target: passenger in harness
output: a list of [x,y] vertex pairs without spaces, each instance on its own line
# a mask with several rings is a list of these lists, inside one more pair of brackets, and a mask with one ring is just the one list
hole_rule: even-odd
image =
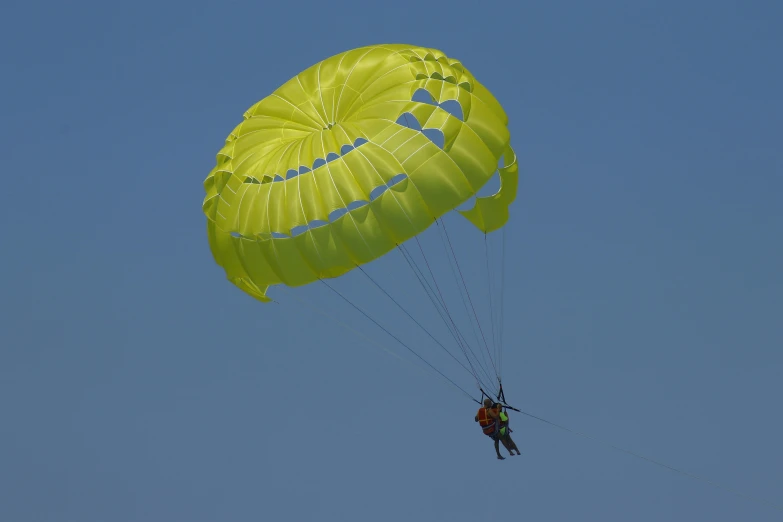
[[488,436],[493,440],[496,453],[499,460],[504,460],[499,451],[500,433],[500,428],[499,409],[494,406],[491,399],[486,398],[483,403],[483,407],[479,409],[475,417],[475,421],[479,423],[484,434]]
[[508,425],[509,421],[508,417],[505,411],[502,410],[502,406],[498,403],[493,406],[498,412],[498,420],[499,432],[498,437],[505,447],[509,452],[511,456],[514,456],[514,452],[515,450],[517,455],[521,455],[521,453],[509,434],[513,431]]

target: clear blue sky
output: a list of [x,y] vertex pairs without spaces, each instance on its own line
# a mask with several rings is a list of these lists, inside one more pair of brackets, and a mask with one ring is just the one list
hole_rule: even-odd
[[[239,2],[18,2],[3,6],[1,124],[4,185],[0,217],[0,520],[9,522],[236,521],[296,520],[355,521],[595,520],[600,521],[780,521],[780,513],[517,414],[511,419],[523,456],[499,462],[473,421],[474,405],[438,380],[301,307],[280,291],[280,306],[257,303],[229,284],[209,253],[202,210],[203,183],[221,143],[246,109],[304,68],[337,52],[374,43],[400,42],[435,47],[461,60],[506,106],[523,178],[509,227],[504,376],[509,400],[526,411],[778,503],[783,495],[783,423],[779,412],[783,389],[783,76],[781,69],[783,3],[712,1],[651,2]],[[404,356],[405,351],[356,317],[347,306],[315,288],[296,294],[323,306]],[[340,286],[380,307],[385,298],[351,275]],[[411,276],[386,283],[410,297],[419,290]],[[388,279],[401,261],[389,258],[370,269]],[[433,349],[400,320],[399,326],[426,355]],[[414,299],[410,309],[425,315],[424,304]],[[467,250],[466,264],[484,260]]]

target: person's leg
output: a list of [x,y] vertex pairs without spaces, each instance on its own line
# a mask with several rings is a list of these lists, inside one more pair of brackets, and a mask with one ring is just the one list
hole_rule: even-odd
[[516,451],[518,455],[521,455],[521,453],[513,440],[509,434],[506,438],[509,447],[510,447]]
[[494,445],[498,460],[505,460],[500,453],[499,449],[500,437],[500,430],[499,423],[495,420],[494,427],[494,431],[491,437],[494,441]]
[[515,454],[509,444],[507,440],[504,438],[505,439],[501,439],[501,442],[505,448],[509,453],[512,456],[516,455]]
[[506,459],[500,454],[499,447],[499,439],[497,438],[495,438],[494,445],[497,456],[498,459],[502,460]]
[[505,428],[501,428],[499,435],[500,441],[512,457],[514,454],[512,448],[509,442],[508,434],[508,430]]

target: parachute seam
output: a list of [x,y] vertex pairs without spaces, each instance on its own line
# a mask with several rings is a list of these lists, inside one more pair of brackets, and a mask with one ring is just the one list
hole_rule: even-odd
[[352,87],[349,86],[348,83],[354,71],[359,64],[366,56],[372,52],[372,48],[369,48],[363,55],[359,57],[357,61],[348,73],[343,83],[343,87],[340,92],[338,99],[336,110],[337,116],[339,116],[340,112],[339,110],[345,88],[348,87],[356,92],[361,95],[361,93]]

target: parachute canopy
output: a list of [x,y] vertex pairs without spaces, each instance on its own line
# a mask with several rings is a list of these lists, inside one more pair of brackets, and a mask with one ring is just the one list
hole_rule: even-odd
[[498,171],[502,188],[492,196],[476,198],[475,207],[459,212],[484,233],[503,227],[508,218],[508,207],[515,198],[518,181],[517,159],[509,144],[508,118],[497,100],[460,62],[435,49],[395,44],[364,47],[339,54],[309,67],[250,108],[217,155],[217,163],[204,182],[206,194],[203,204],[211,250],[217,263],[225,269],[227,278],[244,291],[264,302],[270,285],[297,286],[340,275],[377,258],[427,229],[436,219],[467,201]]

